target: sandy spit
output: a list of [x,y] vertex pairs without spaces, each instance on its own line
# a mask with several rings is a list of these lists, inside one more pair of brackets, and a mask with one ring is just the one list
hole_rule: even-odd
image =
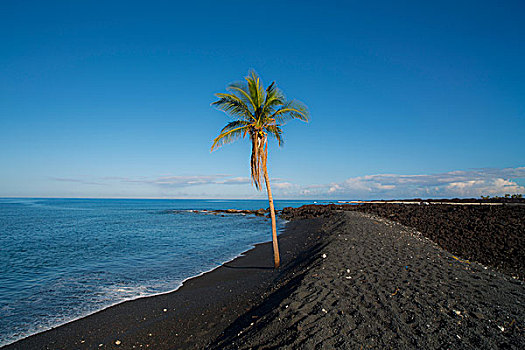
[[213,342],[213,349],[364,349],[368,348],[419,349],[525,349],[525,291],[523,282],[476,263],[463,260],[443,250],[414,230],[388,220],[359,212],[345,212],[333,215],[323,228],[323,246],[314,262],[282,281],[279,289],[228,328],[222,337]]

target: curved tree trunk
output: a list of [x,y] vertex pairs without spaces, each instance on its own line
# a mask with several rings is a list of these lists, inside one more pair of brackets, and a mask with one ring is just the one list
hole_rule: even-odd
[[264,163],[264,167],[263,171],[267,190],[270,209],[271,220],[272,224],[272,237],[274,256],[274,268],[277,269],[280,265],[280,261],[278,244],[276,228],[276,221],[275,212],[271,190],[269,178],[266,166]]

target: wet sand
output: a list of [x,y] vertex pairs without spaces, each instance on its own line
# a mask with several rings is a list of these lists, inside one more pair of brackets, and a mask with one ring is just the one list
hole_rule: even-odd
[[280,238],[283,267],[277,271],[272,270],[271,247],[268,243],[259,245],[241,257],[205,275],[189,280],[176,292],[123,303],[49,331],[30,337],[11,345],[6,349],[87,349],[102,348],[131,349],[135,348],[166,349],[192,348],[233,349],[305,349],[328,348],[356,349],[367,348],[393,348],[430,349],[445,348],[464,349],[525,348],[525,289],[522,281],[488,267],[451,254],[414,229],[372,214],[334,209],[314,219],[298,219],[317,215],[297,215],[297,220],[288,224],[286,231]]

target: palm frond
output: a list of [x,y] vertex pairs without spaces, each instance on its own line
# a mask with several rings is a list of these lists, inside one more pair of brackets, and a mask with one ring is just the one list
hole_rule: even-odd
[[251,165],[251,178],[253,183],[257,190],[262,190],[262,181],[264,176],[267,169],[266,165],[267,163],[267,137],[263,132],[255,131],[250,134],[250,137],[252,142]]
[[211,152],[212,151],[224,145],[232,142],[240,138],[244,138],[246,135],[250,127],[250,123],[246,121],[242,120],[238,120],[229,123],[222,129],[220,134],[215,138],[211,148]]
[[281,126],[273,125],[269,125],[265,127],[266,132],[267,130],[268,135],[273,137],[278,141],[278,145],[281,146],[285,143],[284,142],[282,135],[282,129],[279,127]]
[[247,105],[253,114],[255,114],[256,109],[257,111],[257,106],[255,102],[252,98],[247,84],[242,82],[237,82],[235,83],[231,83],[227,88],[227,90],[233,93]]
[[218,93],[214,95],[220,99],[217,101],[212,103],[212,105],[228,114],[232,115],[230,116],[241,118],[245,120],[249,120],[254,117],[249,108],[243,100],[237,96],[233,94],[223,93]]
[[275,82],[272,82],[266,90],[266,95],[265,100],[263,106],[262,115],[270,115],[274,113],[277,107],[285,103],[285,98],[281,91],[275,86]]
[[247,82],[248,86],[248,89],[251,99],[254,103],[254,107],[256,111],[255,115],[258,116],[257,110],[260,110],[264,99],[264,91],[262,87],[262,83],[260,79],[253,69],[250,73],[250,76],[246,77]]
[[309,111],[305,105],[298,101],[293,100],[288,102],[283,105],[275,112],[270,116],[273,118],[281,125],[285,124],[289,120],[294,119],[298,119],[307,122],[309,121]]

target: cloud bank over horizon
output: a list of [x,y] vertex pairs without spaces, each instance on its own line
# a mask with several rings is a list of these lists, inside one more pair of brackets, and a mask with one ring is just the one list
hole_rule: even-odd
[[525,166],[515,168],[493,169],[476,169],[465,171],[455,171],[433,174],[379,174],[348,178],[344,182],[307,186],[300,189],[302,195],[325,196],[337,198],[374,199],[383,198],[388,199],[398,198],[429,197],[479,197],[483,195],[495,196],[507,194],[525,194],[525,187],[518,184],[515,179],[525,178]]
[[[334,182],[322,184],[296,184],[288,179],[272,178],[272,189],[276,198],[297,199],[381,199],[410,198],[479,197],[483,195],[498,196],[506,194],[525,194],[525,186],[519,184],[519,179],[525,180],[525,166],[514,168],[489,168],[465,170],[459,170],[433,174],[377,174],[351,177],[341,182]],[[73,178],[51,177],[54,182],[67,183],[81,189],[86,188],[86,196],[90,196],[87,190],[99,186],[98,197],[107,196],[129,197],[176,198],[266,198],[266,191],[257,192],[252,188],[250,178],[246,177],[220,174],[212,175],[193,175],[181,176],[169,175],[154,177],[114,177],[92,178]],[[120,189],[118,193],[103,189],[108,187],[114,189]]]

